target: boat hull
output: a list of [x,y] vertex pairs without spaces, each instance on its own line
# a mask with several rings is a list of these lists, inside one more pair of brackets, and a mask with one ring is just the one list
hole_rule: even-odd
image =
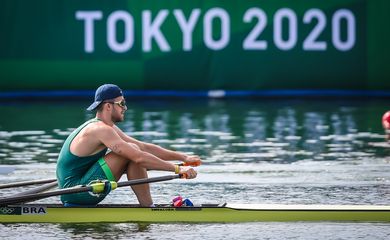
[[239,204],[213,205],[204,205],[196,207],[183,207],[177,208],[160,205],[154,208],[149,208],[139,207],[135,205],[100,205],[97,207],[64,207],[58,204],[45,204],[37,205],[28,204],[24,205],[20,205],[0,207],[0,223],[56,223],[111,222],[211,222],[256,222],[281,221],[285,222],[290,221],[352,221],[375,222],[390,222],[390,206],[364,206],[346,205],[342,206],[308,205],[273,205]]

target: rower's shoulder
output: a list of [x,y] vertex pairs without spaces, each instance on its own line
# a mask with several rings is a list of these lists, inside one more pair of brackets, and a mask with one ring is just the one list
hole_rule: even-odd
[[113,127],[101,121],[94,121],[96,122],[92,122],[86,126],[86,128],[88,131],[95,132],[100,132],[115,131]]

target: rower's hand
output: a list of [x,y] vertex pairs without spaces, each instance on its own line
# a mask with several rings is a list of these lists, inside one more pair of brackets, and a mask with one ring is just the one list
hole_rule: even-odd
[[202,163],[202,162],[199,156],[195,155],[190,155],[189,157],[188,155],[184,161],[183,166],[191,166],[196,167],[201,165]]
[[179,174],[181,174],[187,179],[191,179],[196,178],[197,174],[197,173],[192,167],[180,166],[179,169]]

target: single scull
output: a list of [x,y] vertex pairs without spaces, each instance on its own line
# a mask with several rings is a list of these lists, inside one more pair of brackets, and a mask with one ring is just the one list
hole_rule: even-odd
[[96,207],[64,207],[59,204],[26,204],[22,205],[12,205],[0,207],[0,223],[56,223],[109,222],[197,222],[201,223],[206,222],[250,222],[283,221],[353,221],[376,222],[390,222],[390,206],[336,205],[284,205],[236,204],[207,204],[191,207],[172,207],[168,205],[158,205],[152,208],[135,205],[131,205],[103,204]]

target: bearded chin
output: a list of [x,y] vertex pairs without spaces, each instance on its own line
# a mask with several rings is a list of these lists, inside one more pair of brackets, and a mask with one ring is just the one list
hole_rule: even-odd
[[118,122],[122,122],[124,119],[120,116],[111,116],[111,118],[112,122],[117,123]]

